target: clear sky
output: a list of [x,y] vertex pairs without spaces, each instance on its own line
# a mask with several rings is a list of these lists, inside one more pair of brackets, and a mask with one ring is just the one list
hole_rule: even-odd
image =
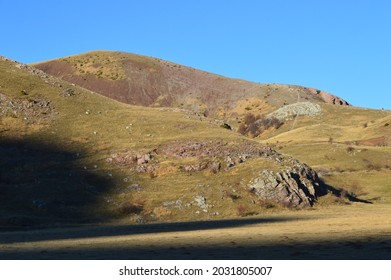
[[44,1],[0,0],[0,55],[26,63],[36,62],[94,50],[117,50],[157,57],[225,76],[244,79],[256,82],[292,84],[318,88],[339,96],[356,106],[391,109],[391,1],[387,0],[188,0],[112,0],[108,1],[90,0],[52,0]]

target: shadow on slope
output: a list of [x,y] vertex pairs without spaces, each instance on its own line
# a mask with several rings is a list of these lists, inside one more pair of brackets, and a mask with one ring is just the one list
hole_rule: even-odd
[[356,196],[356,194],[347,191],[342,188],[337,188],[333,186],[326,184],[323,179],[319,179],[321,183],[322,187],[322,189],[326,191],[325,192],[321,194],[320,195],[320,196],[324,196],[328,193],[330,193],[337,198],[344,200],[344,199],[350,202],[364,203],[367,204],[373,204],[373,202],[366,200],[361,199]]
[[74,152],[66,151],[52,143],[44,143],[31,140],[12,140],[2,138],[0,144],[0,229],[28,229],[40,227],[57,226],[98,222],[106,218],[101,211],[92,211],[102,193],[106,192],[110,185],[109,176],[99,175],[85,170],[78,160],[83,155],[83,151]]

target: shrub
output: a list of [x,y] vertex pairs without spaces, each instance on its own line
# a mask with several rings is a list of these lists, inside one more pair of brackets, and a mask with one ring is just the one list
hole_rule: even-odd
[[230,130],[232,130],[232,128],[229,124],[225,123],[220,126],[220,127]]
[[247,115],[246,113],[246,117],[245,115],[244,121],[246,125],[250,125],[250,124],[255,122],[257,119],[252,113],[248,113]]
[[274,117],[263,117],[259,115],[256,116],[250,113],[247,113],[244,119],[244,124],[241,124],[238,129],[238,132],[244,135],[246,135],[252,137],[256,137],[263,133],[266,130],[272,127],[276,129],[278,129],[284,124],[280,120]]
[[247,214],[247,209],[245,205],[241,204],[239,204],[236,209],[237,213],[238,216],[245,217]]
[[232,200],[236,200],[241,198],[240,195],[236,194],[233,192],[229,190],[226,190],[223,192],[225,197],[231,198]]
[[276,203],[272,201],[263,199],[262,199],[258,201],[258,205],[262,208],[269,209],[277,207]]
[[380,170],[382,168],[381,165],[373,163],[369,160],[367,159],[363,159],[363,161],[365,165],[368,170]]
[[354,151],[355,150],[354,147],[350,146],[349,145],[346,149],[348,153],[350,153]]
[[254,122],[250,124],[249,124],[247,128],[247,134],[250,134],[250,136],[255,137],[256,137],[260,134],[262,133],[259,130],[259,126]]
[[240,134],[245,135],[246,133],[247,128],[245,124],[244,125],[243,123],[239,125],[238,130],[237,130]]
[[144,207],[144,206],[142,202],[126,202],[119,206],[119,212],[122,214],[139,214],[143,211]]

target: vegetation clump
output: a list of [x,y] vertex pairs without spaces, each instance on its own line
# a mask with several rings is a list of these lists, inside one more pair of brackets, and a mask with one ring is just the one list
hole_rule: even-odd
[[126,202],[119,206],[119,212],[122,214],[138,214],[142,212],[144,208],[144,206],[142,202]]
[[258,115],[256,116],[251,113],[247,113],[244,119],[244,123],[241,124],[238,129],[238,132],[242,134],[253,138],[258,136],[270,128],[279,129],[284,123],[278,119],[274,117],[267,117]]

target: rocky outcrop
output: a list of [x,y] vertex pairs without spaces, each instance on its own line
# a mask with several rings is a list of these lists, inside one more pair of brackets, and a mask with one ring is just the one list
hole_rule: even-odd
[[254,178],[249,185],[249,190],[259,197],[262,200],[269,201],[280,204],[284,206],[298,208],[310,207],[314,204],[319,193],[320,184],[312,172],[308,173],[303,168],[302,172],[296,172],[292,170],[288,170],[276,173],[272,171],[264,170],[260,172],[259,177]]
[[276,118],[281,121],[288,120],[293,118],[297,116],[315,116],[320,114],[322,110],[320,106],[318,104],[310,102],[299,102],[297,103],[296,103],[284,106],[268,115],[268,117],[272,117]]
[[[288,207],[297,208],[303,208],[312,206],[320,195],[327,193],[317,175],[315,171],[308,166],[291,157],[283,155],[268,146],[262,146],[255,142],[244,140],[245,141],[234,143],[230,143],[223,141],[177,141],[163,145],[153,151],[146,153],[142,153],[134,151],[126,151],[113,154],[107,160],[107,162],[129,167],[138,172],[147,172],[159,169],[159,157],[163,157],[166,161],[170,156],[173,160],[172,165],[177,164],[178,169],[189,173],[200,172],[207,170],[214,174],[235,168],[241,164],[245,163],[250,164],[252,159],[261,158],[265,158],[275,163],[279,168],[272,170],[261,170],[257,176],[248,180],[244,186],[252,193],[258,197],[260,201],[268,201]],[[192,164],[183,164],[180,159],[193,158]]]
[[271,149],[270,148],[264,156],[279,162],[281,166],[281,171],[275,172],[268,170],[262,170],[259,175],[251,180],[248,185],[249,190],[256,195],[262,200],[273,202],[287,207],[298,208],[312,207],[318,197],[327,193],[327,189],[319,178],[316,172],[308,166],[291,157],[285,156]]
[[[28,123],[41,123],[50,120],[54,117],[54,107],[51,102],[42,97],[37,97],[28,99],[16,98],[10,98],[4,94],[0,93],[0,116],[4,116],[21,117]],[[22,90],[22,94],[28,95],[28,92]]]
[[314,96],[317,96],[326,103],[328,104],[344,106],[350,106],[350,104],[348,102],[341,98],[337,96],[331,94],[327,92],[311,88],[306,88],[307,92]]

